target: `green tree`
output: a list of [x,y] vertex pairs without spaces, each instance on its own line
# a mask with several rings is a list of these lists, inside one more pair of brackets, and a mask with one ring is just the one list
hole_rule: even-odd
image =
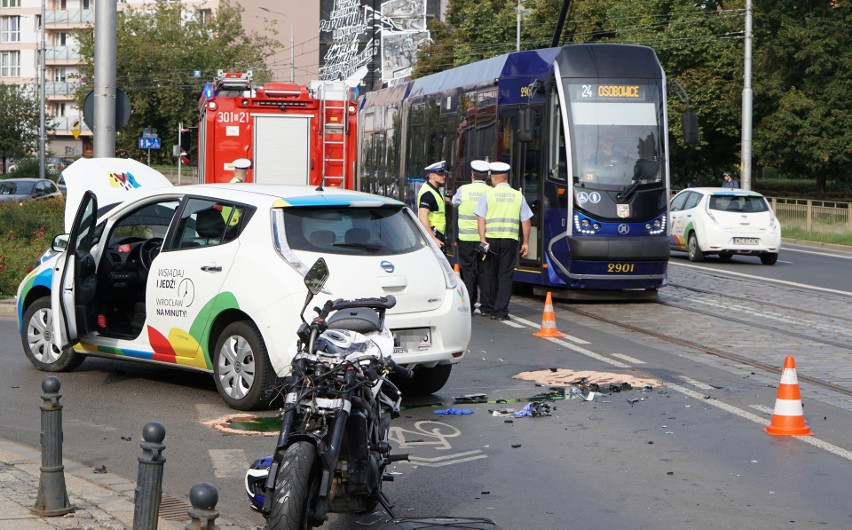
[[827,192],[829,177],[845,184],[852,183],[852,104],[848,95],[852,92],[852,41],[849,30],[852,25],[852,4],[847,1],[776,1],[767,1],[755,14],[755,39],[758,44],[754,63],[756,75],[755,103],[754,152],[758,163],[776,167],[790,177],[802,176],[816,179],[817,194]]
[[14,85],[0,84],[0,158],[2,159],[3,173],[7,173],[8,161],[10,157],[22,157],[30,154],[38,148],[40,117],[39,107],[31,87],[21,87]]
[[[163,140],[163,147],[176,143],[178,123],[193,127],[198,121],[198,100],[204,85],[218,70],[233,71],[253,70],[255,82],[260,83],[270,80],[271,76],[264,61],[281,46],[276,40],[244,31],[241,20],[242,6],[223,1],[213,15],[204,10],[190,11],[183,4],[158,0],[155,4],[137,8],[131,6],[118,13],[116,48],[116,82],[127,94],[131,102],[132,114],[128,123],[116,136],[116,155],[141,158],[143,153],[137,148],[137,139],[145,127],[155,127]],[[80,51],[88,66],[82,71],[78,101],[80,105],[94,84],[94,35],[90,29],[79,34]],[[157,155],[162,160],[173,161],[171,150],[163,148]],[[196,69],[202,72],[202,79],[194,78],[193,73]]]

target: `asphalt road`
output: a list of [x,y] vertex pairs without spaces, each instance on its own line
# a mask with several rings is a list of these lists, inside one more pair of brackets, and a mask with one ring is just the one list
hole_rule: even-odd
[[[407,399],[403,417],[395,423],[396,451],[411,453],[412,462],[396,464],[396,481],[384,485],[400,516],[450,515],[491,517],[505,529],[597,527],[668,528],[848,528],[852,523],[848,492],[852,483],[852,423],[849,410],[809,398],[805,403],[806,419],[816,435],[805,439],[769,436],[762,431],[776,399],[778,376],[635,335],[611,333],[590,321],[557,314],[557,328],[570,337],[556,341],[531,337],[541,317],[540,300],[516,299],[511,308],[515,319],[506,323],[476,318],[471,348],[443,391],[426,399]],[[268,454],[274,442],[269,437],[222,434],[203,423],[232,413],[220,400],[210,377],[128,363],[89,358],[79,370],[61,375],[66,455],[95,468],[105,464],[110,473],[135,478],[142,426],[153,419],[166,425],[164,493],[176,497],[185,496],[193,483],[207,480],[219,488],[221,516],[250,528],[263,524],[262,518],[247,508],[242,483],[243,472],[253,459]],[[554,369],[611,373],[615,382],[631,376],[660,381],[648,393],[638,390],[554,402],[551,416],[535,418],[492,416],[490,409],[521,408],[525,403],[453,405],[454,396],[484,392],[490,400],[523,400],[548,389],[513,377],[521,372]],[[33,369],[22,353],[14,320],[0,320],[0,414],[1,436],[35,447],[39,439],[39,388],[45,374]],[[367,517],[333,517],[328,528],[379,527]],[[623,304],[624,316],[647,311],[649,325],[653,326],[652,304]],[[433,413],[453,406],[474,411],[470,416],[444,416]],[[807,272],[799,269],[794,281],[809,282]],[[749,273],[784,269],[757,265]],[[700,315],[683,328],[701,328]],[[784,284],[768,282],[761,288],[784,289]],[[785,348],[783,342],[766,348]]]

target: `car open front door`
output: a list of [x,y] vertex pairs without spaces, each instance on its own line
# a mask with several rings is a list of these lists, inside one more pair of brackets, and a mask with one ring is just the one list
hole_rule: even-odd
[[93,300],[96,289],[96,262],[91,253],[97,218],[97,198],[91,191],[87,191],[81,201],[71,228],[68,242],[65,252],[57,261],[53,276],[51,295],[51,304],[53,316],[53,343],[61,350],[71,346],[88,331],[88,322],[86,305]]

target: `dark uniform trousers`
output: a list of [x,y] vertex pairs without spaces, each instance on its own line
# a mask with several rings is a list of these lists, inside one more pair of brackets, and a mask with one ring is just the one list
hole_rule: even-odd
[[484,263],[481,298],[481,311],[502,318],[508,316],[508,307],[511,297],[513,271],[517,264],[519,248],[519,241],[511,238],[487,238],[490,248]]
[[[460,271],[462,280],[466,287],[471,301],[471,308],[478,301],[482,303],[482,293],[484,290],[483,279],[483,271],[486,265],[482,260],[482,254],[477,251],[480,244],[479,240],[473,241],[460,241],[458,243],[458,254]],[[480,306],[480,309],[484,314],[485,310]]]

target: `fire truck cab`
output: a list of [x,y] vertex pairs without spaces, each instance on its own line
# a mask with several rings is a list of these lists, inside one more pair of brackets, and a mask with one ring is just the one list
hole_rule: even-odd
[[308,85],[274,82],[258,87],[253,86],[251,71],[242,73],[224,72],[220,70],[215,80],[207,84],[199,102],[200,119],[199,124],[198,183],[229,183],[234,175],[233,161],[244,157],[252,162],[247,182],[353,188],[356,157],[356,106],[350,95],[350,88],[343,81],[312,81]]

